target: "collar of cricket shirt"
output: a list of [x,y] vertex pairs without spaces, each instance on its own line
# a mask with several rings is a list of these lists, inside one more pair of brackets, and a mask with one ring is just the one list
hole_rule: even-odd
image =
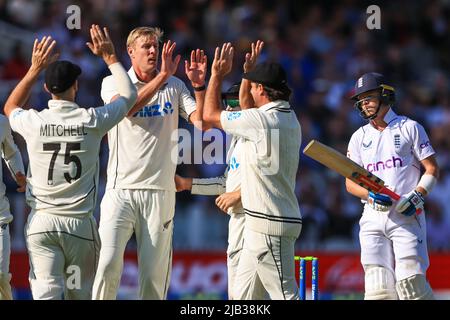
[[384,119],[383,120],[388,124],[397,117],[397,114],[391,109],[393,108],[390,108],[384,117]]
[[[128,71],[128,76],[129,74],[130,79],[135,86],[137,84],[144,85],[147,83],[138,79],[136,74],[132,66]],[[168,82],[168,79],[164,84],[165,86]],[[157,74],[159,74],[159,72],[161,71],[157,70]]]
[[283,111],[287,111],[291,109],[289,102],[282,100],[276,100],[278,101],[273,101],[266,104],[260,107],[259,110],[264,111],[273,110],[271,109],[281,111],[278,109],[281,109]]
[[48,107],[51,108],[68,108],[70,109],[79,108],[79,107],[76,103],[72,101],[62,100],[54,100],[52,99],[48,101]]

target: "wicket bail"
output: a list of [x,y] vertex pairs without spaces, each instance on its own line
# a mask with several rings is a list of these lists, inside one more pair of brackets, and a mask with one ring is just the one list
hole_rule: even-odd
[[307,262],[311,260],[311,267],[312,265],[311,271],[312,275],[311,276],[311,280],[312,300],[319,300],[319,293],[318,282],[319,276],[318,272],[319,268],[319,262],[318,257],[310,256],[301,257],[299,256],[294,256],[295,261],[299,261],[299,292],[300,300],[306,300],[306,294]]

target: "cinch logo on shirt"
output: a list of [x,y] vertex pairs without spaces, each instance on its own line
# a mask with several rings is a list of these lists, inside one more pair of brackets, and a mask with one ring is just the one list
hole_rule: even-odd
[[392,156],[392,158],[385,161],[379,161],[375,163],[368,164],[366,168],[369,172],[372,172],[383,171],[383,170],[397,167],[401,167],[403,166],[403,162],[401,158],[398,158],[394,156]]
[[431,141],[427,141],[425,142],[421,144],[420,143],[420,148],[423,149],[431,145],[430,142]]
[[134,114],[133,117],[143,117],[141,118],[152,117],[163,116],[173,114],[174,110],[172,105],[170,102],[166,102],[162,108],[161,109],[161,105],[158,104],[150,106],[145,106],[139,111]]

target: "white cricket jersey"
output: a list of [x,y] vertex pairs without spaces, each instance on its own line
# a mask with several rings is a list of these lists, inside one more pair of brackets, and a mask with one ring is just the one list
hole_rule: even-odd
[[[13,178],[15,179],[15,173],[20,172],[25,173],[24,169],[21,155],[15,143],[11,134],[10,127],[8,120],[4,115],[0,115],[0,143],[1,153]],[[6,188],[5,184],[3,182],[3,173],[0,169],[0,224],[7,223],[11,222],[13,218],[10,212],[9,202],[5,194]]]
[[375,129],[370,123],[359,128],[352,136],[349,143],[347,155],[348,157],[378,177],[385,181],[386,186],[400,195],[408,193],[416,187],[421,175],[421,166],[420,161],[434,154],[435,152],[423,127],[418,123],[405,116],[397,115],[391,108],[383,119],[389,125],[382,131]]
[[34,210],[42,210],[46,213],[65,215],[83,216],[93,213],[95,206],[98,187],[99,159],[99,151],[102,137],[125,116],[129,108],[121,98],[103,107],[85,109],[79,107],[76,103],[62,100],[50,100],[48,104],[49,108],[40,111],[17,108],[10,114],[10,121],[12,129],[22,135],[26,142],[29,159],[29,167],[27,173],[27,189],[26,196],[29,206]]
[[[120,123],[108,132],[109,158],[107,172],[107,189],[115,188],[122,189],[155,189],[175,191],[174,178],[178,159],[172,159],[172,154],[177,155],[178,142],[177,133],[179,115],[187,120],[196,107],[195,101],[183,82],[172,75],[168,80],[155,94],[140,111],[129,117],[124,118]],[[111,77],[106,77],[102,82],[101,96],[105,103],[109,103],[114,96],[118,94],[115,83]],[[131,80],[138,90],[147,84],[139,81],[133,69],[128,71]]]
[[[231,141],[226,160],[228,165],[223,176],[208,178],[194,178],[193,180],[191,192],[192,194],[213,195],[218,195],[227,192],[234,192],[241,186],[241,160],[242,138],[235,136],[233,136]],[[228,214],[243,213],[243,208],[240,206],[231,208],[228,212]]]
[[227,133],[243,138],[241,152],[242,157],[241,172],[241,194],[242,202],[246,216],[245,220],[246,226],[255,231],[271,235],[299,237],[302,222],[298,202],[294,191],[298,166],[301,141],[301,127],[294,112],[286,101],[278,100],[267,104],[258,108],[234,112],[223,111],[221,115],[221,123],[223,128]]

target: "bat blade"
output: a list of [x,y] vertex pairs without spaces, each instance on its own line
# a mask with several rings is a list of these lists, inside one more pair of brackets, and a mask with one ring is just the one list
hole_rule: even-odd
[[384,181],[368,171],[350,159],[334,149],[315,140],[311,140],[305,148],[304,147],[303,153],[327,167],[349,179],[368,190],[377,193],[383,193],[388,195],[395,200],[399,200],[400,196],[391,190],[384,186]]

